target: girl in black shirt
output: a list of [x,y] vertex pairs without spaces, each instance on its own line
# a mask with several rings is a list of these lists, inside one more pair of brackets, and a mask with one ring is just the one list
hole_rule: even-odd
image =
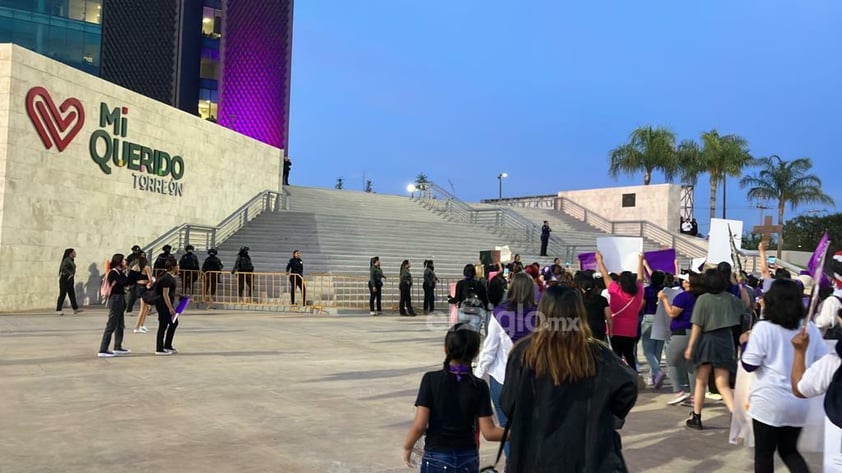
[[404,460],[409,466],[413,446],[421,436],[426,433],[424,454],[421,463],[421,473],[433,473],[458,471],[476,473],[479,469],[479,461],[477,439],[477,423],[484,437],[489,441],[502,441],[503,429],[494,425],[488,385],[484,381],[473,376],[470,362],[478,355],[480,347],[480,335],[466,323],[458,323],[448,331],[445,341],[446,358],[443,369],[426,373],[423,377],[416,402],[416,416],[404,442]]
[[158,313],[159,324],[156,339],[156,355],[169,355],[176,354],[177,350],[173,347],[172,343],[175,331],[178,325],[178,321],[172,319],[175,312],[174,304],[175,294],[175,290],[177,285],[176,276],[178,273],[178,265],[174,257],[165,259],[164,266],[165,273],[160,276],[155,285],[155,289],[160,296],[156,303],[156,309]]
[[[130,350],[122,347],[122,343],[125,325],[124,314],[126,305],[125,296],[125,288],[127,283],[126,262],[123,254],[114,254],[110,263],[111,268],[106,277],[111,289],[110,295],[108,299],[109,311],[107,323],[102,339],[98,357],[111,357],[122,354],[128,354]],[[114,351],[109,351],[109,347],[113,333],[114,337]]]

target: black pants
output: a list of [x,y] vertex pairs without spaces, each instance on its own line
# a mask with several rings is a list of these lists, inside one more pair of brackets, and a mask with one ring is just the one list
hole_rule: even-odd
[[130,314],[133,310],[135,302],[139,299],[141,292],[136,284],[135,286],[130,286],[130,290],[129,288],[126,301],[126,311]]
[[289,180],[288,182],[289,176],[289,171],[284,171],[283,174],[283,185],[289,185]]
[[434,287],[423,285],[424,295],[423,310],[431,312],[434,311]]
[[619,357],[624,358],[630,367],[637,372],[636,359],[634,355],[635,337],[627,337],[615,335],[616,336],[611,337],[611,343],[613,350]]
[[296,287],[300,288],[302,295],[302,299],[303,305],[306,305],[306,291],[303,285],[303,277],[299,275],[289,275],[290,291],[290,296],[291,304],[294,305],[295,303],[295,297]]
[[369,307],[371,312],[375,312],[375,301],[376,303],[376,309],[378,313],[382,311],[381,305],[382,293],[382,284],[378,285],[374,285],[369,281],[368,286],[370,293]]
[[194,294],[194,283],[197,278],[197,271],[192,270],[188,270],[181,273],[182,277],[182,295],[190,295],[191,299]]
[[156,352],[162,352],[166,349],[172,349],[173,347],[172,343],[175,331],[178,325],[178,321],[172,323],[172,315],[165,303],[161,302],[157,306],[158,317],[159,325],[156,338]]
[[211,296],[211,298],[216,295],[219,273],[215,273],[211,274],[204,274],[204,281],[205,293]]
[[411,285],[404,283],[399,283],[399,310],[400,314],[404,315],[409,314],[414,314],[414,310],[411,303]]
[[126,305],[125,300],[125,295],[121,293],[119,294],[112,294],[109,298],[109,310],[107,324],[102,339],[100,349],[100,353],[107,352],[111,341],[112,333],[114,337],[114,349],[121,349],[124,334],[125,322],[125,318],[124,313]]
[[237,273],[238,283],[238,297],[242,299],[245,286],[248,285],[248,291],[247,295],[250,299],[252,296],[252,290],[253,278],[252,274]]
[[547,248],[549,239],[548,235],[547,237],[542,236],[541,239],[541,243],[540,256],[547,256]]
[[802,428],[785,426],[775,427],[753,420],[753,430],[755,441],[755,473],[770,473],[774,471],[774,454],[776,450],[791,473],[809,473],[809,469],[804,459],[797,450],[797,444]]
[[61,311],[63,307],[65,298],[69,297],[72,309],[77,311],[78,307],[76,300],[74,285],[74,277],[68,278],[60,277],[59,282],[60,290],[57,302],[57,307],[56,311]]

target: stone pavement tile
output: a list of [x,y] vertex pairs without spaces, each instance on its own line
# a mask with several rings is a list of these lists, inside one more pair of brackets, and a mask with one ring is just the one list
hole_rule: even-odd
[[[107,315],[102,309],[91,309],[76,317],[41,314],[0,315],[0,472],[189,472],[380,473],[410,471],[401,464],[401,444],[414,414],[414,400],[423,372],[438,368],[443,360],[443,337],[447,324],[441,319],[385,317],[311,316],[245,312],[189,311],[182,317],[174,343],[181,353],[167,357],[153,356],[156,320],[149,320],[150,334],[126,333],[125,344],[134,351],[128,356],[101,360],[95,356]],[[702,417],[708,429],[699,433],[682,427],[689,408],[665,406],[672,394],[644,389],[622,432],[627,462],[632,472],[731,472],[752,470],[751,450],[729,445],[725,408],[711,402]],[[481,442],[482,464],[492,462],[497,444]],[[820,471],[820,455],[806,454],[813,471]]]

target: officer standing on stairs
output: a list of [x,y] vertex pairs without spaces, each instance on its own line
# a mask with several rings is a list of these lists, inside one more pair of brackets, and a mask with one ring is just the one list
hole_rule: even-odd
[[199,269],[200,269],[198,257],[194,253],[194,245],[187,245],[185,248],[186,253],[181,258],[179,263],[180,275],[182,278],[182,294],[193,296],[194,294],[194,282],[198,279]]
[[301,289],[302,295],[302,304],[306,305],[307,301],[306,296],[306,290],[303,284],[303,262],[301,259],[301,254],[299,250],[294,250],[290,259],[286,267],[286,271],[289,275],[290,291],[291,305],[295,305],[295,298],[296,286]]
[[548,242],[550,237],[551,229],[549,225],[547,220],[545,220],[542,227],[541,232],[541,245],[540,256],[547,256],[547,250]]

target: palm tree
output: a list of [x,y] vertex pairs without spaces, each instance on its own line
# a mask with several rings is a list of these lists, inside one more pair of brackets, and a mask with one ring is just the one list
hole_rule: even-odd
[[609,172],[610,176],[616,178],[621,174],[634,174],[640,171],[644,172],[644,185],[650,185],[653,170],[661,170],[664,174],[667,181],[672,180],[677,170],[675,159],[675,134],[666,128],[646,126],[635,130],[630,134],[628,143],[611,150]]
[[[749,198],[757,200],[778,200],[778,225],[783,226],[785,206],[789,204],[792,210],[802,203],[817,203],[835,206],[834,200],[823,192],[821,180],[813,174],[808,174],[812,167],[812,161],[808,158],[799,158],[792,161],[785,161],[777,155],[756,159],[755,164],[762,169],[754,176],[747,176],[740,180],[741,187],[750,187],[747,194]],[[784,241],[782,232],[778,239],[777,257],[780,258]]]
[[429,182],[428,177],[425,173],[421,173],[416,176],[416,188],[417,188],[422,191],[427,189]]
[[722,136],[714,129],[701,135],[701,147],[693,140],[682,141],[677,152],[677,160],[678,172],[684,181],[695,184],[700,173],[708,173],[710,185],[710,218],[716,218],[716,200],[719,183],[729,176],[741,176],[743,168],[751,164],[753,159],[748,150],[748,142],[740,136],[731,134]]

